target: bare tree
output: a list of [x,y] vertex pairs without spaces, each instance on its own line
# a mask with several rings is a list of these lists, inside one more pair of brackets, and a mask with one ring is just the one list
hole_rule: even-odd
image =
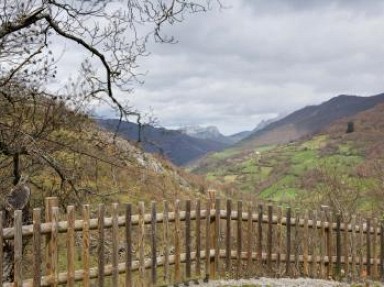
[[[115,109],[121,119],[134,116],[140,119],[139,114],[116,97],[116,91],[132,92],[132,81],[140,81],[137,70],[140,58],[148,55],[147,44],[150,39],[164,43],[173,42],[173,38],[162,33],[162,26],[182,21],[187,14],[206,11],[214,1],[220,5],[219,0],[29,0],[0,0],[0,188],[4,207],[18,208],[19,198],[23,203],[22,208],[27,208],[30,194],[30,189],[27,184],[39,184],[30,177],[49,167],[59,179],[63,190],[68,186],[76,194],[79,190],[73,170],[74,163],[70,169],[63,165],[58,156],[62,148],[75,153],[95,158],[99,162],[107,162],[112,166],[118,166],[119,162],[112,162],[80,149],[76,144],[79,139],[61,138],[57,131],[70,127],[72,132],[77,130],[80,136],[84,126],[81,120],[87,117],[81,113],[90,102],[101,101]],[[78,59],[79,63],[78,71],[73,78],[66,81],[57,78],[60,52],[56,47],[66,45],[66,53],[71,53],[69,46],[75,51],[81,51],[84,55]],[[26,173],[30,181],[22,180]]]
[[[115,89],[130,91],[132,87],[132,80],[137,79],[136,69],[139,57],[147,55],[146,44],[149,38],[162,42],[172,42],[173,38],[160,33],[162,26],[167,23],[171,24],[182,21],[186,13],[202,12],[210,8],[211,0],[104,0],[1,0],[0,23],[0,87],[18,81],[37,91],[45,91],[48,81],[56,76],[57,68],[53,55],[52,44],[58,41],[78,43],[76,50],[83,50],[86,57],[80,66],[81,70],[78,79],[66,87],[70,93],[69,97],[80,96],[84,99],[94,99],[101,100],[109,104],[119,112],[121,118],[135,113],[125,107],[123,103],[118,100],[114,94]],[[3,93],[4,97],[12,96]]]
[[[82,110],[93,101],[102,101],[108,104],[118,112],[120,119],[135,115],[140,122],[140,114],[115,97],[116,90],[132,91],[132,81],[138,80],[137,76],[138,58],[148,55],[146,45],[149,39],[161,42],[173,42],[173,38],[163,34],[161,30],[164,25],[182,21],[187,13],[203,12],[210,8],[211,1],[220,4],[219,0],[80,0],[0,0],[0,96],[3,113],[0,124],[0,153],[13,159],[13,184],[16,185],[20,179],[20,156],[38,153],[38,138],[46,137],[59,121],[60,116],[68,116],[62,108],[58,114],[58,101],[75,111]],[[75,51],[83,51],[85,57],[80,57],[78,75],[66,82],[60,79],[58,92],[52,96],[52,81],[56,78],[59,62],[55,60],[54,43],[76,43]],[[55,165],[55,161],[45,155],[39,158],[55,168],[62,179],[66,178]],[[36,104],[36,100],[42,100],[44,97],[44,105]],[[39,119],[36,115],[36,110],[43,110]],[[24,123],[31,121],[30,127]],[[25,131],[30,128],[34,131]]]

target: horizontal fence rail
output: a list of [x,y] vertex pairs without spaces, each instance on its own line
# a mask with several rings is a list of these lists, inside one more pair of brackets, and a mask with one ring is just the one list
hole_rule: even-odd
[[365,279],[382,280],[384,276],[384,223],[376,219],[366,219],[359,216],[344,216],[327,211],[301,212],[287,208],[250,204],[218,199],[153,203],[148,206],[141,202],[137,206],[113,204],[110,208],[102,204],[92,211],[88,204],[76,211],[72,205],[63,212],[59,210],[57,198],[48,198],[46,202],[44,217],[40,208],[33,209],[33,224],[22,226],[23,214],[18,210],[14,211],[12,226],[5,227],[5,222],[1,221],[0,241],[3,247],[0,252],[0,270],[3,286],[56,286],[60,285],[75,286],[78,282],[83,286],[160,286],[222,278],[247,278],[255,276],[284,277],[307,277],[340,280],[345,278],[350,280]]

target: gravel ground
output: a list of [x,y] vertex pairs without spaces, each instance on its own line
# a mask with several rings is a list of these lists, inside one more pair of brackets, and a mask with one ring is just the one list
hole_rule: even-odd
[[367,287],[365,286],[374,287],[384,287],[384,285],[376,282],[372,283],[360,283],[350,284],[333,281],[330,281],[315,279],[300,278],[296,279],[282,278],[278,279],[264,278],[259,278],[257,279],[250,279],[232,280],[224,281],[226,280],[216,281],[211,281],[213,282],[199,284],[199,286],[208,287],[226,287],[241,286],[245,286],[252,287],[250,286],[267,287],[352,287]]

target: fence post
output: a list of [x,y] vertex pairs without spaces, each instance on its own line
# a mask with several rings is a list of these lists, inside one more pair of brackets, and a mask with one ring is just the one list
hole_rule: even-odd
[[185,205],[186,209],[185,230],[185,237],[186,263],[185,268],[186,282],[188,282],[191,278],[191,227],[191,201],[187,200]]
[[3,281],[3,255],[4,257],[3,248],[3,242],[4,244],[3,233],[4,215],[3,211],[0,211],[0,247],[1,245],[0,252],[0,283],[4,282]]
[[19,287],[21,287],[23,278],[22,273],[22,248],[23,250],[22,241],[22,211],[20,210],[15,210],[14,213],[14,231],[15,229],[14,238],[14,286]]
[[291,274],[290,264],[291,246],[291,209],[289,208],[287,208],[286,221],[286,263],[286,276],[290,276]]
[[325,263],[326,265],[325,256],[326,253],[325,248],[326,235],[325,220],[325,212],[322,210],[320,213],[321,226],[320,237],[320,261],[319,276],[321,279],[325,279],[326,278],[325,273]]
[[242,274],[242,227],[242,201],[238,201],[237,208],[238,212],[237,221],[237,264],[236,275],[236,279],[240,279]]
[[356,268],[356,215],[352,215],[351,218],[351,270],[350,268],[351,277],[350,275],[352,282],[355,278]]
[[205,277],[204,282],[208,282],[210,278],[210,268],[211,260],[210,256],[211,240],[211,218],[210,214],[211,208],[211,200],[209,200],[206,207],[206,215],[205,234]]
[[90,284],[90,276],[89,272],[90,266],[90,240],[89,221],[90,219],[89,204],[85,204],[83,205],[82,214],[83,220],[82,241],[82,257],[84,273],[83,274],[83,286],[89,286]]
[[282,273],[281,268],[281,261],[283,246],[283,227],[282,223],[283,219],[283,208],[281,207],[279,207],[277,213],[277,230],[276,234],[277,246],[277,250],[276,267],[276,271],[275,275],[278,277],[281,277]]
[[164,279],[164,283],[167,284],[169,283],[169,253],[170,255],[168,242],[169,238],[169,210],[168,203],[165,199],[163,202],[163,241],[164,247],[163,251],[164,261],[164,273],[163,277]]
[[196,248],[196,252],[195,271],[196,277],[200,278],[201,274],[201,202],[199,198],[196,202]]
[[[75,282],[74,278],[75,274],[75,210],[74,206],[68,206],[67,209],[67,219],[68,223],[67,236],[67,272],[68,276],[67,285],[68,287],[72,287],[75,286]],[[98,286],[103,287],[103,284]]]
[[342,218],[344,223],[343,244],[344,252],[343,250],[344,256],[344,276],[349,274],[350,272],[350,268],[349,263],[350,265],[349,254],[349,245],[350,247],[349,240],[349,228],[348,223],[346,219],[348,216],[344,214],[344,215]]
[[119,228],[118,224],[119,208],[119,204],[117,203],[113,203],[112,206],[112,282],[113,286],[118,286],[119,282],[119,272],[118,268],[119,260],[119,246],[118,248],[119,240]]
[[215,265],[213,276],[214,278],[218,278],[220,274],[220,267],[219,263],[220,257],[220,220],[220,204],[221,200],[217,197],[215,200],[215,208],[214,235],[215,239],[214,244],[215,255],[214,260],[214,267]]
[[296,209],[294,212],[295,219],[295,223],[294,228],[295,228],[294,245],[294,270],[293,275],[295,279],[301,275],[299,260],[300,246],[301,245],[300,240],[300,228],[299,224],[300,218],[300,214],[298,210]]
[[[336,218],[337,222],[336,223],[337,227],[336,234],[336,276],[338,280],[340,280],[341,274],[341,255],[342,251],[341,238],[341,215],[342,214],[338,213]],[[344,257],[344,262],[345,264],[346,260]]]
[[[214,217],[214,218],[210,220],[210,225],[211,235],[210,241],[211,241],[210,245],[210,249],[212,249],[216,251],[217,247],[217,238],[218,234],[216,234],[216,224],[220,223],[219,222],[219,219],[218,219]],[[210,276],[211,280],[216,278],[216,255],[212,258],[210,258]],[[215,203],[216,205],[216,191],[214,190],[209,190],[209,194],[210,208],[211,210],[216,208]],[[210,212],[208,215],[209,219],[210,217]],[[210,251],[208,254],[209,258],[210,256]],[[216,216],[216,211],[215,214]]]
[[382,219],[380,222],[380,279],[383,283],[384,279],[384,222]]
[[156,210],[156,203],[154,200],[151,204],[151,280],[152,286],[156,286],[157,282],[157,258],[156,229],[156,215],[157,217]]
[[248,222],[247,250],[247,277],[251,278],[252,274],[252,268],[253,262],[252,258],[253,236],[253,227],[252,208],[252,203],[248,205],[248,217],[247,224]]
[[327,235],[327,249],[328,261],[327,276],[329,276],[325,279],[332,279],[333,275],[333,240],[332,236],[333,232],[333,214],[331,211],[327,213],[326,212],[328,224]]
[[125,277],[126,275],[125,282],[125,287],[132,287],[132,208],[131,204],[127,204],[125,207],[125,215],[126,219],[125,226],[125,247],[126,251],[125,258],[125,266],[126,272]]
[[308,260],[309,252],[309,247],[308,243],[309,239],[309,215],[307,209],[304,214],[304,228],[303,251],[303,266],[304,276],[307,277],[309,276],[309,264]]
[[273,221],[272,223],[273,217],[273,209],[272,205],[268,205],[268,225],[267,244],[267,269],[268,267],[267,273],[270,275],[272,275],[272,258],[273,238]]
[[367,230],[366,236],[367,246],[366,250],[367,254],[367,259],[366,263],[367,267],[366,266],[367,272],[367,277],[370,277],[371,275],[371,220],[369,219],[367,219],[367,226],[366,230]]
[[363,218],[360,213],[359,216],[359,245],[360,243],[359,250],[359,257],[360,255],[359,262],[359,276],[365,277],[363,276],[367,275],[365,274],[364,265],[364,254],[363,250],[364,242],[364,223]]
[[377,241],[377,218],[373,218],[373,232],[374,230],[372,237],[373,235],[372,242],[372,248],[373,266],[372,275],[372,279],[377,279]]
[[[33,209],[33,274],[34,272],[33,281],[33,286],[35,287],[39,287],[41,283],[41,258],[42,260],[41,253],[41,210],[40,208],[37,208]],[[3,245],[1,244],[0,244],[1,247]]]
[[227,201],[227,205],[226,210],[227,208],[226,235],[226,272],[228,276],[230,276],[232,267],[231,264],[231,220],[232,206],[232,202],[229,198]]
[[312,237],[310,246],[311,252],[311,256],[312,260],[311,265],[311,270],[310,274],[311,278],[317,278],[318,276],[318,267],[317,260],[319,252],[318,253],[317,246],[317,241],[319,237],[319,234],[317,226],[317,211],[315,210],[313,211],[312,212],[312,224],[311,237]]
[[[48,233],[45,238],[45,250],[46,248],[45,256],[46,276],[54,276],[53,271],[54,263],[55,265],[54,259],[52,255],[54,251],[54,248],[52,240],[52,234]],[[49,198],[45,198],[45,222],[47,223],[52,222],[53,215],[52,208],[54,207],[58,207],[58,198],[56,197],[47,197]]]
[[258,229],[257,234],[257,261],[259,269],[258,272],[261,275],[263,275],[263,259],[262,255],[263,247],[263,206],[264,205],[260,204],[258,206],[258,219],[257,224],[258,222],[257,229]]
[[175,223],[174,221],[175,226],[175,230],[174,234],[175,238],[175,250],[174,277],[175,282],[173,282],[178,284],[181,283],[181,256],[180,258],[181,252],[181,235],[180,224],[181,226],[180,219],[180,215],[179,211],[180,205],[180,201],[176,199],[174,208],[175,216]]
[[145,279],[145,218],[144,220],[145,212],[145,207],[144,202],[139,202],[139,218],[138,222],[139,228],[139,241],[138,245],[139,263],[139,284],[138,286],[144,287],[146,286]]

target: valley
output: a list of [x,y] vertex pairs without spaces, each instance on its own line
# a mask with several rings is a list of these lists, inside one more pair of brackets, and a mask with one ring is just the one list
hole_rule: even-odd
[[[268,143],[255,144],[269,140],[268,136],[251,137],[228,149],[214,153],[190,165],[191,171],[205,176],[226,186],[226,190],[233,190],[227,195],[255,198],[289,206],[315,208],[321,205],[326,205],[333,209],[349,213],[360,211],[372,212],[376,210],[384,210],[383,204],[377,200],[381,195],[380,190],[384,183],[382,175],[384,168],[384,158],[382,150],[384,146],[384,104],[378,104],[372,108],[331,122],[311,135],[306,135],[285,143],[285,138],[276,139]],[[348,126],[353,121],[353,132],[346,133]],[[261,134],[269,132],[261,130]]]

